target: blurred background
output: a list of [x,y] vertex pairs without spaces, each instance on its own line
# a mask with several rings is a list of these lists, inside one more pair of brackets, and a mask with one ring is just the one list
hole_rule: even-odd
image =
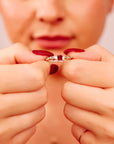
[[[99,44],[105,48],[107,49],[114,54],[114,9],[111,14],[110,13],[107,19],[106,25],[104,31],[104,32],[98,44]],[[4,26],[1,16],[0,14],[0,48],[4,48],[10,45],[11,44],[10,40],[9,40],[6,32]],[[97,29],[96,30],[97,32]]]

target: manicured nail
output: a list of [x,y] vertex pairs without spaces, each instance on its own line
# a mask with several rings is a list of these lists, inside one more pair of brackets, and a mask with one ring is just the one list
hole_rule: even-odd
[[54,54],[48,51],[40,50],[33,50],[32,52],[37,55],[46,56],[54,56]]
[[69,52],[75,52],[80,53],[81,52],[85,52],[85,50],[84,49],[72,48],[71,49],[67,49],[63,52],[67,55]]
[[51,64],[50,69],[50,74],[53,74],[57,72],[58,70],[58,66],[55,64]]

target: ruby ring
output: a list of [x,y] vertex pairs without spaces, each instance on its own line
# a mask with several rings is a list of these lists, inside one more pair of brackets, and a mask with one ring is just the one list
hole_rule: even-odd
[[56,56],[51,56],[47,58],[46,57],[46,61],[51,62],[60,62],[70,60],[73,58],[69,56],[58,55]]

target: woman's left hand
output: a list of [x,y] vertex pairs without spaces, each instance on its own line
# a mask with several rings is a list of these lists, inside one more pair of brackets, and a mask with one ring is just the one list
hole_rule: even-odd
[[[103,48],[97,45],[96,45],[84,50],[86,51],[82,53],[78,53],[72,52],[68,54],[74,58],[74,60],[64,62],[64,63],[61,70],[63,75],[68,81],[64,86],[62,90],[62,96],[66,103],[64,111],[66,117],[73,123],[72,132],[76,139],[79,141],[80,138],[80,144],[114,144],[114,56],[109,52]],[[87,130],[85,133],[83,131]]]

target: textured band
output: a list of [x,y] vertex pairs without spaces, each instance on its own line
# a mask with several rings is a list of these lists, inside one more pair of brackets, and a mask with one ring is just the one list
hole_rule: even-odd
[[58,55],[56,56],[51,56],[46,59],[46,61],[51,62],[60,62],[68,60],[71,60],[73,58],[69,56]]
[[83,131],[83,132],[80,136],[78,141],[80,142],[80,144],[81,144],[81,139],[82,137],[88,130],[87,130]]

